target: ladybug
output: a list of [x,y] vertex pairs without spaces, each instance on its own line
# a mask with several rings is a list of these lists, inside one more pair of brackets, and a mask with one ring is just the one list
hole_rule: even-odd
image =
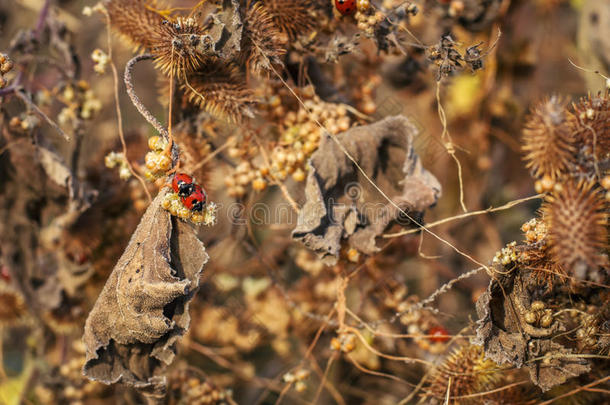
[[201,212],[206,203],[207,197],[205,192],[202,187],[196,184],[192,184],[193,188],[192,192],[188,196],[180,198],[182,202],[189,210],[194,211]]
[[193,192],[194,186],[192,177],[186,174],[182,173],[177,173],[174,177],[172,181],[172,187],[175,192],[181,197],[187,197]]
[[335,6],[338,11],[343,15],[349,15],[356,11],[356,0],[335,0]]
[[449,332],[443,327],[441,326],[434,326],[429,329],[427,334],[430,335],[429,340],[436,343],[440,343],[448,341],[450,338]]

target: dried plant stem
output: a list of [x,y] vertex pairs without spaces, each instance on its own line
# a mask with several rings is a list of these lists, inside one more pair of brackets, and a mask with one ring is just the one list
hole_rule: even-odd
[[[527,197],[511,201],[499,207],[492,207],[482,210],[474,211],[446,218],[426,224],[426,228],[431,228],[457,220],[489,213],[501,211],[509,209],[517,205],[533,200],[543,198],[544,194],[538,194],[536,195]],[[421,228],[416,228],[394,233],[381,235],[384,238],[392,238],[419,232]]]
[[437,106],[439,118],[443,127],[441,138],[443,139],[445,148],[449,154],[455,161],[458,169],[458,177],[460,193],[460,203],[462,208],[464,212],[468,212],[464,202],[464,190],[463,183],[462,168],[461,164],[459,160],[455,154],[456,150],[449,133],[448,128],[447,120],[445,111],[440,99],[440,81],[441,80],[437,81],[436,94]]
[[163,136],[166,141],[170,142],[170,137],[168,132],[165,128],[142,103],[138,97],[135,91],[132,79],[132,75],[135,64],[141,61],[153,59],[153,55],[149,54],[145,54],[136,56],[130,60],[128,62],[125,69],[124,80],[128,94],[133,104],[144,118],[156,129],[159,134]]
[[59,126],[59,125],[55,122],[47,115],[32,101],[28,95],[24,93],[21,89],[17,89],[14,93],[19,98],[30,107],[50,125],[60,134],[63,136],[66,141],[70,141],[71,139]]
[[[368,323],[363,320],[352,311],[348,307],[345,312],[352,317],[367,330],[376,336],[393,338],[396,339],[402,339],[425,338],[430,338],[439,337],[439,334],[431,335],[426,335],[417,333],[415,334],[403,334],[386,332],[380,331],[374,328]],[[440,337],[451,337],[457,339],[469,339],[475,337],[475,335],[443,335]]]
[[201,168],[210,161],[223,151],[228,148],[234,145],[234,144],[233,140],[229,139],[222,145],[212,152],[207,156],[200,162],[195,166],[193,167],[192,171],[194,172]]
[[452,378],[451,375],[448,379],[446,394],[444,402],[444,405],[449,405],[449,402],[451,390],[450,390],[453,376]]
[[279,405],[285,396],[292,386],[292,383],[288,384],[286,384],[279,394],[278,398],[277,399],[274,404],[277,405]]
[[122,152],[130,172],[140,183],[149,201],[152,202],[152,197],[144,180],[135,170],[127,157],[127,148],[122,121],[122,112],[120,107],[119,88],[119,78],[117,69],[113,59],[112,48],[112,43],[110,29],[111,23],[109,14],[104,12],[107,22],[107,37],[108,57],[113,75],[114,93],[114,98],[117,117],[117,123],[119,136],[122,147]]
[[[251,376],[244,372],[242,368],[217,353],[213,349],[191,340],[188,340],[185,344],[189,349],[199,353],[208,358],[220,366],[234,372],[237,377],[245,381],[251,381],[258,385],[266,388],[274,392],[279,393],[283,390],[280,386],[273,381],[265,378],[255,376]],[[296,397],[291,397],[291,401],[297,401],[305,404],[306,402],[300,398]]]
[[503,391],[511,388],[529,383],[529,381],[525,380],[523,381],[517,382],[506,385],[492,390],[482,392],[466,395],[458,396],[454,396],[450,397],[451,400],[464,399],[476,398]]
[[414,306],[419,309],[424,308],[428,304],[432,302],[439,296],[448,291],[452,288],[454,284],[462,280],[470,277],[478,273],[485,268],[480,267],[475,269],[474,269],[462,274],[456,278],[453,279],[439,288],[432,294],[429,297]]
[[579,387],[564,394],[558,396],[549,400],[540,403],[537,405],[547,405],[552,403],[560,399],[568,397],[576,394],[581,391],[587,390],[589,388],[600,384],[610,380],[610,375],[605,377],[597,380],[583,386]]
[[414,363],[419,363],[430,367],[434,366],[435,363],[421,359],[408,357],[404,356],[395,356],[383,353],[372,347],[368,342],[364,336],[356,329],[352,327],[346,327],[343,329],[347,332],[353,333],[362,343],[364,347],[379,357],[391,360],[403,362],[407,364]]
[[[310,362],[312,366],[321,378],[321,383],[315,398],[321,393],[323,387],[326,387],[329,392],[333,397],[335,401],[340,405],[345,405],[345,401],[337,389],[330,383],[326,377],[331,364],[327,364],[326,370],[322,372],[314,356],[312,356],[312,352],[326,326],[330,326],[330,320],[336,310],[333,308],[326,317],[326,321],[321,325],[307,351],[304,356],[304,358],[309,358]],[[312,402],[316,404],[316,401]]]
[[350,362],[360,371],[366,374],[379,377],[387,378],[404,384],[410,386],[415,386],[411,383],[394,375],[376,371],[368,369],[355,360],[354,357],[349,354],[346,356]]
[[337,357],[337,353],[333,353],[329,358],[326,365],[322,378],[321,382],[317,390],[313,400],[312,403],[316,404],[317,403],[318,403],[319,396],[321,395],[323,387],[327,386],[327,380],[328,374],[334,361]]

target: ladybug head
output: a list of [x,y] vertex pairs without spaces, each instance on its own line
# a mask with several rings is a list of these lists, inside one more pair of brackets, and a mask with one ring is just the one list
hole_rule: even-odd
[[179,173],[174,176],[172,183],[172,187],[177,194],[182,197],[187,197],[192,193],[194,189],[193,182],[193,177],[183,173]]

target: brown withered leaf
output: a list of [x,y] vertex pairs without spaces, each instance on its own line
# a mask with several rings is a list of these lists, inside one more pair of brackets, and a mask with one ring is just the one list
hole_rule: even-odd
[[160,375],[165,367],[174,360],[176,341],[187,331],[190,321],[188,305],[198,286],[201,271],[208,258],[205,249],[190,226],[172,217],[160,205],[166,191],[162,191],[150,205],[109,278],[87,319],[83,338],[87,348],[87,360],[83,370],[85,375],[91,379],[109,384],[119,382],[131,385],[146,393],[155,395],[162,394],[165,388],[165,377]]
[[[299,214],[297,225],[291,236],[316,252],[328,264],[335,263],[340,252],[342,240],[348,240],[349,245],[366,254],[371,254],[378,251],[375,240],[390,224],[397,222],[410,222],[394,205],[389,203],[370,183],[336,143],[327,136],[311,158],[305,193],[307,199]],[[337,136],[338,140],[355,160],[371,180],[398,206],[413,218],[421,219],[424,210],[436,203],[441,191],[441,186],[435,177],[423,167],[413,148],[414,137],[418,135],[418,128],[405,116],[394,116],[370,125],[353,128]]]
[[557,292],[552,289],[541,288],[535,277],[527,270],[515,269],[505,274],[496,273],[496,278],[492,279],[488,288],[479,298],[476,305],[478,317],[476,336],[473,343],[483,346],[486,357],[500,364],[508,363],[519,368],[524,367],[528,369],[532,382],[545,391],[564,382],[568,379],[590,371],[590,365],[586,359],[571,354],[572,350],[553,340],[565,331],[565,327],[556,320],[547,328],[538,327],[526,322],[525,315],[530,310],[532,301],[539,300],[548,303]]
[[213,41],[215,54],[224,59],[235,59],[241,51],[241,46],[243,23],[241,19],[239,0],[217,0],[217,11],[209,15],[209,20],[206,27]]

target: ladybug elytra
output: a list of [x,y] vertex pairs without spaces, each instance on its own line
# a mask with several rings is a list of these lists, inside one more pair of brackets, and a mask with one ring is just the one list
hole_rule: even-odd
[[202,187],[196,184],[192,184],[193,188],[191,193],[185,197],[181,197],[181,200],[185,207],[192,211],[201,212],[206,203],[207,197],[205,192]]
[[356,0],[335,0],[335,6],[338,11],[343,15],[349,15],[356,11]]
[[182,173],[177,173],[174,177],[172,181],[172,187],[175,192],[181,197],[187,197],[193,192],[194,186],[192,177],[186,174]]

